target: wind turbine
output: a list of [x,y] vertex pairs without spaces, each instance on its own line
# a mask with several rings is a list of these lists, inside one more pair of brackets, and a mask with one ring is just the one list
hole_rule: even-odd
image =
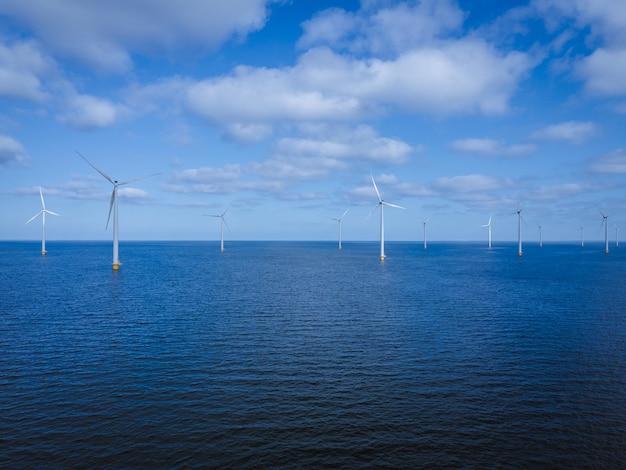
[[616,237],[616,242],[615,246],[618,247],[619,245],[619,229],[616,225],[615,227]]
[[601,216],[602,214],[603,219],[601,223],[601,228],[603,224],[605,227],[605,254],[609,254],[608,229],[608,215],[606,215],[600,210]]
[[224,227],[225,225],[230,232],[230,229],[225,219],[225,215],[230,207],[230,203],[229,205],[224,212],[220,215],[209,215],[207,216],[213,217],[217,217],[221,219],[221,240],[220,251],[224,253]]
[[491,214],[488,223],[489,224],[481,225],[481,227],[487,227],[488,229],[488,248],[492,248],[492,233],[491,226],[492,216]]
[[539,246],[541,249],[542,245],[542,226],[539,224],[537,224],[538,228],[539,238]]
[[429,219],[423,220],[423,221],[418,219],[419,222],[423,224],[423,232],[424,243],[423,245],[425,251],[427,249],[426,232],[426,225]]
[[343,214],[341,217],[337,218],[330,218],[338,222],[339,230],[339,242],[338,249],[342,251],[342,230],[341,226],[343,218],[345,217],[349,210],[348,208]]
[[522,228],[521,226],[522,222],[522,218],[521,214],[522,210],[520,205],[518,201],[518,203],[516,211],[515,211],[510,214],[514,214],[517,213],[518,217],[518,256],[522,256],[523,255],[522,248]]
[[45,248],[45,224],[46,214],[63,217],[59,214],[54,212],[46,209],[43,195],[41,186],[39,189],[42,207],[42,210],[36,214],[23,225],[26,225],[32,221],[40,215],[42,216],[42,244],[41,255],[45,255],[47,252]]
[[580,229],[581,235],[581,247],[584,247],[584,229],[581,225]]
[[374,211],[379,207],[381,208],[380,215],[381,213],[380,222],[380,260],[384,261],[385,257],[384,244],[384,206],[388,206],[398,208],[405,209],[404,207],[393,204],[387,202],[382,199],[379,191],[374,180],[373,175],[370,174],[375,191],[377,196],[378,202],[376,206],[371,210],[367,217],[368,219]]
[[122,264],[119,259],[118,252],[119,229],[118,222],[119,219],[118,214],[118,186],[123,185],[160,174],[160,173],[153,174],[119,182],[113,179],[93,164],[77,151],[78,155],[97,171],[114,186],[111,196],[109,212],[105,229],[108,228],[112,210],[114,211],[113,228],[113,265],[112,263],[113,270],[118,270],[120,265]]

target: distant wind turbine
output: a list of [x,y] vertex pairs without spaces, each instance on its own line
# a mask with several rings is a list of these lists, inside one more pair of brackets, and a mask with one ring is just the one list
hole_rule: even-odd
[[425,251],[427,248],[426,228],[426,225],[429,219],[424,220],[420,220],[418,219],[419,222],[423,224],[423,247]]
[[42,188],[40,187],[39,189],[42,207],[42,210],[36,214],[23,225],[26,225],[32,221],[40,215],[42,216],[42,245],[41,254],[44,255],[47,253],[45,245],[45,226],[46,214],[62,217],[58,213],[48,210],[45,207],[44,196],[43,198]]
[[605,227],[605,254],[608,254],[609,252],[608,230],[608,215],[605,215],[600,209],[600,212],[603,218],[601,225],[601,228],[603,224]]
[[371,210],[367,217],[368,219],[374,211],[380,207],[380,260],[384,261],[385,257],[384,244],[384,206],[388,206],[402,209],[406,209],[404,207],[387,202],[382,199],[379,191],[374,180],[373,175],[370,175],[372,180],[373,185],[377,196],[378,202],[376,206]]
[[492,248],[492,231],[491,227],[492,215],[490,215],[488,223],[484,225],[481,225],[481,227],[487,227],[488,229],[488,248]]
[[600,214],[602,214],[602,223],[600,223],[600,228],[602,228],[603,223],[604,225],[604,251],[608,256],[609,252],[609,216],[604,214],[604,212],[600,211]]
[[137,181],[160,174],[160,173],[144,176],[120,182],[114,180],[88,160],[79,152],[77,152],[80,157],[113,185],[113,190],[111,196],[109,212],[105,229],[108,228],[112,209],[114,213],[113,226],[113,265],[112,263],[113,270],[117,271],[122,263],[120,262],[118,254],[119,251],[118,246],[119,242],[118,207],[118,186]]
[[539,224],[537,224],[538,228],[539,238],[539,246],[541,249],[542,245],[542,226]]
[[580,229],[581,235],[581,247],[584,247],[584,229],[581,225]]
[[221,235],[221,240],[220,251],[224,253],[224,225],[230,232],[230,229],[225,219],[225,215],[229,209],[230,207],[230,203],[229,205],[224,212],[220,215],[207,215],[207,216],[220,218],[221,220],[220,226],[221,230],[220,229]]
[[519,201],[517,207],[516,211],[515,211],[510,214],[514,214],[517,213],[518,217],[518,256],[522,256],[523,252],[522,251],[522,228],[521,226],[522,222],[522,218],[521,214],[522,210]]
[[619,229],[616,225],[615,227],[616,237],[616,245],[614,246],[618,247],[619,245]]
[[344,217],[345,217],[349,210],[348,208],[343,214],[341,217],[337,218],[330,218],[338,222],[339,229],[338,238],[339,242],[338,249],[342,251],[342,221]]

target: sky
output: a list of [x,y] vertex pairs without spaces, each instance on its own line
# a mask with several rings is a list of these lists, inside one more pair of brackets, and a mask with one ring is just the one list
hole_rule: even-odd
[[3,0],[0,4],[0,240],[40,240],[41,222],[24,223],[42,209],[38,189],[42,188],[47,208],[64,216],[46,218],[47,240],[110,240],[112,227],[106,228],[112,185],[80,157],[78,152],[112,178],[119,181],[159,174],[119,187],[119,240],[220,240],[220,219],[205,216],[226,213],[226,240],[336,240],[340,215],[344,241],[378,241],[379,221],[372,175],[383,199],[404,208],[385,208],[386,240],[422,241],[424,219],[429,241],[486,241],[486,224],[491,216],[494,243],[517,239],[517,207],[522,208],[524,241],[538,241],[540,224],[544,242],[579,240],[582,226],[586,240],[603,240],[602,212],[607,213],[611,240],[626,223],[626,2],[622,0],[427,0],[417,1],[231,0],[227,2],[148,0]]

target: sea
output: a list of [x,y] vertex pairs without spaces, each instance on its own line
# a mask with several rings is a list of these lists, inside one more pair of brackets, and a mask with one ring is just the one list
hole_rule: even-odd
[[616,468],[626,466],[626,248],[611,246],[607,255],[601,242],[526,244],[519,258],[516,243],[430,243],[425,251],[421,243],[387,242],[385,262],[380,262],[377,242],[344,242],[341,252],[335,242],[228,242],[221,253],[217,242],[120,242],[121,269],[113,272],[111,242],[47,241],[48,255],[40,254],[40,242],[0,242],[0,468],[221,469]]

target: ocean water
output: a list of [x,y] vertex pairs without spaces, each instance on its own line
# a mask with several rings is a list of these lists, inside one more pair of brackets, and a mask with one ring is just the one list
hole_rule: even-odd
[[0,242],[0,468],[286,468],[291,469],[476,468],[623,468],[626,457],[626,248],[613,247],[607,256],[601,244],[546,244],[541,248],[527,244],[520,259],[515,244],[503,244],[490,250],[481,244],[431,243],[426,251],[419,243],[387,243],[387,260],[379,262],[377,243],[345,243],[342,252],[331,242],[227,242],[224,254],[214,242],[121,242],[121,271],[112,272],[110,242],[47,242],[48,254],[41,257],[37,242]]

